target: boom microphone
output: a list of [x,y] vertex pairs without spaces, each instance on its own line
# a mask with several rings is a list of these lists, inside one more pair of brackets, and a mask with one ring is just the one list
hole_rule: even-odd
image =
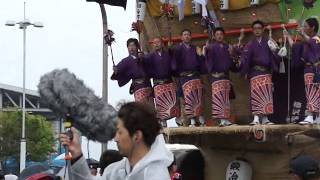
[[93,91],[85,86],[82,80],[77,79],[77,77],[66,69],[57,69],[42,76],[38,87],[41,98],[49,107],[56,114],[63,116],[67,115],[73,119],[73,126],[81,131],[80,132],[90,140],[98,141],[104,143],[113,138],[116,130],[116,123],[117,113],[114,108],[95,95]]

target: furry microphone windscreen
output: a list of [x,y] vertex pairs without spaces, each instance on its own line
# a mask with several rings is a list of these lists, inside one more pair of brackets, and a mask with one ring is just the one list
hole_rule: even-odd
[[81,131],[81,133],[89,139],[94,141],[105,142],[113,138],[116,130],[116,123],[117,113],[114,108],[95,95],[93,91],[85,86],[82,80],[80,80],[72,73],[65,69],[60,70],[58,69],[41,76],[38,87],[41,98],[44,103],[48,105],[51,110],[58,115],[62,116],[68,114],[73,120],[73,126]]

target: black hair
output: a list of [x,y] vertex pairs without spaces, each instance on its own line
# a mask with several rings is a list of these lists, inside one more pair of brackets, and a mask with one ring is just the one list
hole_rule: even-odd
[[118,152],[120,151],[112,150],[107,150],[105,151],[101,154],[99,163],[100,173],[101,177],[106,167],[110,165],[112,163],[122,160],[123,156]]
[[181,173],[183,177],[184,180],[192,180],[196,179],[199,180],[203,180],[205,179],[204,175],[205,163],[204,158],[200,150],[192,150],[190,151],[186,151],[186,152],[185,156],[181,159],[180,158],[180,163],[178,163],[177,171]]
[[191,35],[191,30],[189,29],[184,29],[181,31],[181,35],[185,32],[189,32]]
[[312,28],[314,28],[314,32],[317,33],[319,29],[319,23],[317,19],[315,18],[308,18],[307,20],[306,18],[306,23]]
[[225,33],[225,31],[223,27],[216,27],[213,32],[214,34],[218,31],[221,31],[224,35]]
[[143,104],[138,102],[130,102],[121,106],[121,107],[118,113],[118,116],[123,123],[125,127],[128,131],[130,136],[132,136],[135,132],[139,130],[142,132],[145,144],[148,146],[151,146],[155,140],[156,136],[158,135],[161,128],[161,126],[157,117],[156,116],[156,112],[154,108],[147,104]]
[[253,29],[254,25],[259,24],[263,27],[265,27],[265,26],[264,22],[260,20],[257,20],[253,22],[251,26]]
[[129,38],[127,41],[127,47],[128,47],[130,43],[134,43],[137,48],[139,48],[140,44],[139,46],[139,41],[135,38]]

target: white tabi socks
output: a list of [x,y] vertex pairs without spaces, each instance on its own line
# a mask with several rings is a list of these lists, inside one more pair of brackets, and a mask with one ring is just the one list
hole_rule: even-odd
[[314,123],[313,116],[314,115],[309,115],[302,121],[298,123],[302,125],[313,124]]
[[259,120],[259,116],[258,115],[254,115],[254,119],[253,120],[250,124],[251,125],[256,125],[260,124]]

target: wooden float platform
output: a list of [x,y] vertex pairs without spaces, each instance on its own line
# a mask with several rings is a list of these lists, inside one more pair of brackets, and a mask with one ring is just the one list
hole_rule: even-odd
[[[286,125],[271,125],[239,126],[235,125],[227,127],[190,127],[168,128],[164,129],[168,143],[193,144],[200,149],[205,160],[205,180],[224,180],[227,166],[233,160],[240,158],[246,159],[251,165],[253,169],[253,180],[288,180],[289,164],[290,160],[300,154],[309,154],[320,160],[320,125],[311,125],[305,126],[294,124]],[[262,129],[265,131],[265,141],[257,141],[255,135],[255,131]]]

